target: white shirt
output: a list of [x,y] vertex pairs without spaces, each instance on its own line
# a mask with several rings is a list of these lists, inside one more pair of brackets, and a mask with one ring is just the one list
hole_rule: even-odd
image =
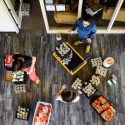
[[[58,100],[62,102],[66,103],[68,102],[63,101],[61,96],[57,96],[56,100]],[[77,97],[71,102],[73,103],[79,101],[80,97],[79,96],[75,96]]]

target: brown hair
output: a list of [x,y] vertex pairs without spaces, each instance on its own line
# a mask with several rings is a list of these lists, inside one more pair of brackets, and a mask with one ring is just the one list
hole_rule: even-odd
[[61,94],[62,100],[66,102],[72,102],[76,97],[76,93],[70,90],[64,90]]
[[18,71],[23,69],[23,67],[24,63],[22,59],[18,59],[14,60],[12,64],[12,68],[14,71]]

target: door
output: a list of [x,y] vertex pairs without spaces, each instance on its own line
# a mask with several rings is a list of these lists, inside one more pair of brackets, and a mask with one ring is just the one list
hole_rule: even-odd
[[0,3],[0,32],[17,32],[18,33],[19,32],[19,28],[17,22],[19,20],[15,20],[15,19],[10,12],[5,2],[3,1],[5,0],[1,0]]
[[[22,2],[19,1],[21,0],[3,0],[9,10],[13,17],[19,28],[21,28],[22,16],[21,12],[21,8]],[[18,15],[15,9],[16,4],[15,6],[16,3],[18,3],[15,1],[18,1],[19,5],[18,11]]]

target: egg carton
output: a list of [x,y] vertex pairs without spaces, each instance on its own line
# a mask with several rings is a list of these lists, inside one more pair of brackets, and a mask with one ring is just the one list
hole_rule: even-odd
[[100,83],[100,77],[95,75],[93,75],[91,80],[90,81],[93,85],[98,86]]
[[26,85],[24,84],[15,84],[14,87],[14,92],[17,93],[25,93],[26,91]]
[[29,16],[30,14],[30,4],[28,3],[23,3],[21,9],[22,15],[25,16]]
[[91,59],[92,67],[96,67],[102,65],[102,61],[101,57],[96,57],[98,58]]
[[58,46],[60,47],[56,47],[56,51],[62,56],[66,55],[71,49],[67,46],[65,42],[63,42],[63,43]]
[[17,109],[16,114],[16,118],[24,120],[27,120],[29,116],[29,113],[30,109],[28,108],[22,108],[20,105]]
[[96,90],[92,85],[91,83],[88,83],[86,81],[85,85],[87,83],[87,85],[83,88],[82,89],[83,92],[89,97],[95,94]]
[[63,59],[62,62],[64,65],[68,65],[72,58],[73,54],[72,49],[70,55]]
[[77,89],[81,89],[82,85],[82,80],[79,78],[75,78],[77,79],[73,82],[72,87],[72,88],[76,90]]
[[79,94],[82,94],[81,88],[82,90],[82,84],[83,84],[81,79],[79,78],[75,78],[77,79],[73,82],[72,87],[73,89],[77,90]]
[[106,77],[107,71],[107,69],[102,66],[97,66],[96,70],[96,74],[97,74],[101,76]]

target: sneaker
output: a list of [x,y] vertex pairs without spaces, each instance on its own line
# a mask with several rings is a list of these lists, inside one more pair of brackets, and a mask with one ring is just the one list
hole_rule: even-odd
[[78,45],[84,43],[81,41],[75,41],[75,43],[73,44]]
[[87,45],[86,50],[85,48],[85,53],[89,53],[90,49],[90,45]]

